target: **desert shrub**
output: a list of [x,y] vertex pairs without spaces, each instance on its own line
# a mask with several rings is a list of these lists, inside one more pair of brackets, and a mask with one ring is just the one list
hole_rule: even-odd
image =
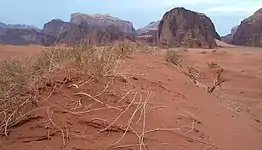
[[179,56],[178,53],[176,51],[172,50],[168,50],[166,53],[166,61],[169,62],[170,62],[175,65],[179,65],[182,61],[180,58],[180,54]]
[[210,69],[212,69],[219,68],[220,66],[220,65],[214,62],[211,62],[207,63],[207,64]]

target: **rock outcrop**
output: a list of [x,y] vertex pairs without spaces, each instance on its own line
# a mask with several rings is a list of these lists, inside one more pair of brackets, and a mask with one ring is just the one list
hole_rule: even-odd
[[242,21],[233,37],[232,42],[232,44],[239,45],[249,46],[262,47],[262,8],[257,11],[251,16]]
[[164,14],[164,15],[159,25],[157,38],[158,44],[165,45],[171,47],[180,47],[178,46],[190,47],[213,48],[217,46],[215,40],[216,39],[220,40],[220,37],[216,31],[214,26],[212,22],[206,15],[188,10],[184,8],[180,7],[179,8],[175,8],[168,12]]
[[126,34],[134,34],[136,33],[132,23],[128,21],[122,20],[116,17],[113,17],[109,15],[103,15],[99,14],[91,15],[80,13],[75,13],[71,15],[70,23],[73,23],[79,25],[86,25],[90,27],[97,28],[106,28],[110,26],[114,26],[116,28],[120,31]]

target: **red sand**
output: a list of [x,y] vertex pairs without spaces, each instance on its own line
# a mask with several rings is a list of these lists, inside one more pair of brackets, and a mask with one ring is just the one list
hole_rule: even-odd
[[[187,52],[180,52],[180,55],[187,64],[197,66],[201,72],[199,81],[208,85],[213,83],[214,75],[206,63],[211,62],[215,62],[221,66],[225,71],[224,75],[229,81],[222,84],[224,99],[217,98],[218,93],[209,94],[202,89],[192,84],[188,77],[179,72],[178,68],[171,65],[164,60],[164,53],[160,50],[158,55],[143,53],[135,54],[130,58],[125,59],[122,63],[120,71],[125,78],[113,81],[115,93],[107,95],[104,93],[100,94],[96,91],[101,91],[107,86],[102,82],[97,82],[90,84],[86,84],[81,88],[68,88],[68,86],[81,81],[87,81],[88,78],[71,72],[71,79],[57,92],[50,97],[38,107],[43,109],[34,112],[32,117],[11,129],[9,136],[0,138],[0,150],[7,150],[20,149],[35,150],[62,149],[69,150],[126,149],[131,150],[142,149],[145,147],[140,147],[138,136],[142,135],[144,127],[144,142],[147,150],[172,150],[176,149],[181,150],[262,150],[262,88],[262,76],[261,72],[262,68],[262,49],[230,48],[219,48],[216,52],[200,49],[191,49]],[[69,105],[73,101],[77,102],[81,96],[78,96],[73,93],[87,91],[92,95],[100,95],[96,97],[108,105],[117,107],[118,106],[133,104],[139,101],[148,101],[144,123],[143,107],[135,115],[131,125],[132,129],[137,132],[137,136],[130,128],[121,141],[115,145],[112,145],[119,140],[125,131],[128,120],[132,115],[137,105],[132,105],[128,111],[108,129],[103,132],[99,132],[107,127],[122,111],[111,109],[105,109],[88,113],[74,114],[68,112]],[[104,107],[105,106],[83,95],[81,101],[83,106],[74,111],[87,111],[91,109]],[[67,71],[62,70],[54,74],[52,78],[56,80],[69,79]],[[116,102],[126,93],[131,90],[139,92],[136,98],[132,101],[135,94],[131,94],[121,102]],[[62,146],[63,144],[61,130],[58,128],[62,129],[66,145]],[[53,123],[49,121],[47,114],[51,114],[53,112],[52,119]],[[51,91],[48,87],[43,91],[44,95]],[[86,109],[84,106],[92,106]],[[50,139],[47,136],[49,133]]]

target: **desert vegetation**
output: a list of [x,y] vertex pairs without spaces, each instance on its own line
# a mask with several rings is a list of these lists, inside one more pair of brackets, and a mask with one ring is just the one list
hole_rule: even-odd
[[[140,150],[147,149],[147,135],[158,132],[171,132],[183,138],[206,144],[210,146],[211,144],[187,135],[195,129],[196,123],[202,123],[199,119],[189,112],[189,119],[193,121],[189,127],[168,127],[146,128],[147,124],[146,118],[149,107],[154,110],[167,107],[150,102],[155,96],[155,92],[151,90],[134,88],[134,83],[138,78],[129,73],[118,71],[121,66],[121,62],[130,57],[133,53],[138,52],[152,53],[149,48],[136,44],[118,43],[101,47],[81,44],[75,47],[65,48],[58,47],[44,50],[41,54],[30,58],[18,60],[7,60],[1,63],[1,96],[0,111],[1,115],[0,134],[7,137],[12,132],[14,128],[21,127],[27,123],[36,120],[38,123],[45,116],[44,123],[37,127],[46,129],[46,135],[24,139],[24,142],[50,140],[54,135],[60,134],[62,141],[61,146],[64,147],[68,144],[71,137],[77,136],[69,131],[69,126],[74,123],[83,126],[94,128],[98,130],[97,134],[106,132],[110,134],[112,132],[121,134],[118,139],[110,144],[110,148],[117,149],[132,147],[138,147]],[[121,141],[130,133],[138,140],[137,144],[121,145]],[[58,122],[57,116],[63,117],[65,113],[69,120],[62,122]],[[170,54],[170,58],[171,62],[176,61],[176,55]],[[93,114],[87,119],[80,119],[91,113]],[[82,128],[83,132],[87,132],[87,129]],[[105,113],[109,110],[115,113]],[[187,117],[184,113],[182,116]],[[95,115],[101,113],[102,115]]]
[[[57,47],[53,48],[43,49],[43,51],[40,55],[28,58],[23,58],[22,60],[12,59],[1,62],[0,67],[0,117],[1,115],[0,133],[3,134],[8,135],[8,129],[13,126],[17,125],[20,121],[25,119],[36,106],[44,99],[40,96],[39,91],[46,86],[52,86],[52,93],[62,87],[56,87],[57,81],[52,80],[49,75],[56,72],[61,69],[67,69],[72,72],[78,70],[85,76],[89,76],[93,80],[100,80],[109,77],[116,77],[116,70],[119,64],[120,59],[127,57],[136,51],[148,51],[147,47],[136,44],[131,44],[119,43],[117,44],[113,44],[102,47],[97,47],[89,45],[83,44],[70,48]],[[71,79],[66,78],[61,83],[62,86]],[[70,86],[77,86],[75,83]],[[73,66],[76,68],[69,68]],[[104,102],[98,101],[102,103]]]
[[169,50],[166,52],[166,56],[165,57],[167,58],[165,58],[167,62],[169,62],[175,65],[177,65],[181,64],[182,61],[177,51],[173,50]]
[[[205,89],[208,93],[212,94],[216,88],[220,87],[221,89],[221,84],[227,81],[226,79],[222,77],[222,73],[224,72],[224,69],[218,64],[214,62],[211,62],[207,63],[209,69],[213,70],[217,73],[216,74],[213,84],[210,86],[208,86],[200,82],[199,83],[198,77],[200,73],[200,71],[197,66],[194,66],[186,64],[183,60],[182,56],[180,54],[179,56],[179,51],[175,50],[168,50],[165,57],[166,61],[171,63],[178,67],[179,71],[186,76],[190,77],[189,78],[195,85]],[[202,54],[206,54],[206,51],[205,53]]]

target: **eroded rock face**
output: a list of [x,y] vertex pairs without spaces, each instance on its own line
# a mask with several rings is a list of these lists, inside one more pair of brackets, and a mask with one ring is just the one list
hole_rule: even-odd
[[128,21],[122,20],[118,18],[110,16],[111,15],[103,15],[99,14],[91,15],[80,13],[75,13],[71,15],[71,18],[70,22],[79,25],[86,25],[90,27],[97,28],[105,28],[111,26],[117,27],[116,28],[120,31],[127,34],[134,34],[136,33],[132,23]]
[[165,45],[166,45],[170,47],[180,47],[178,46],[190,47],[213,48],[217,46],[215,40],[216,39],[220,40],[220,37],[216,31],[214,26],[212,22],[206,15],[191,11],[181,7],[177,8],[175,8],[165,14],[160,22],[158,30],[158,33],[157,38],[158,44]]
[[232,43],[236,45],[252,46],[261,47],[262,47],[262,7],[261,9],[254,13],[253,15],[242,21],[233,37]]

